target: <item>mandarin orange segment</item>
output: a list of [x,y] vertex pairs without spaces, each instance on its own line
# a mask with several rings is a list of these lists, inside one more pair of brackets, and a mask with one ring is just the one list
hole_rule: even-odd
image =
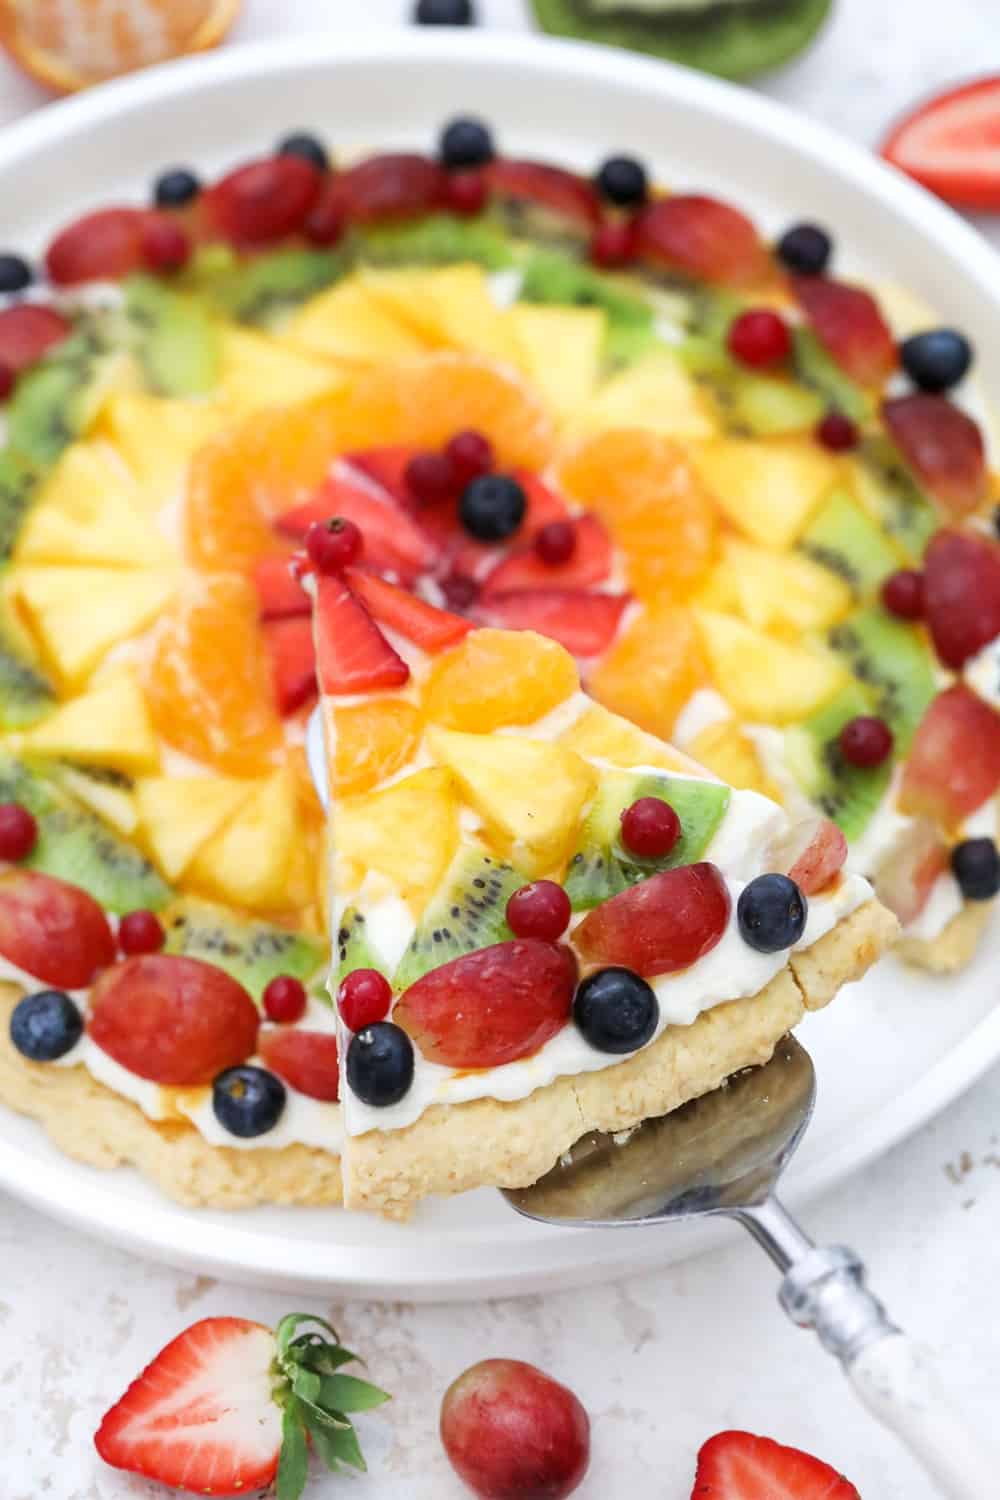
[[257,599],[252,586],[238,575],[218,575],[194,581],[159,621],[144,686],[155,728],[169,746],[232,775],[264,775],[279,762],[283,731],[273,701],[257,618]]
[[693,619],[684,608],[663,603],[639,615],[587,680],[587,689],[601,704],[647,731],[662,738],[669,738],[679,713],[696,689],[706,684],[708,677]]
[[367,791],[403,767],[411,757],[420,738],[422,725],[420,714],[413,704],[401,699],[381,698],[330,710],[333,726],[335,792],[339,795],[352,795]]
[[659,435],[639,429],[618,429],[602,433],[576,447],[561,463],[558,477],[564,492],[606,521],[616,542],[627,554],[630,586],[639,597],[652,601],[665,597],[682,598],[690,594],[707,571],[713,555],[717,524],[713,501],[680,447]]
[[441,726],[485,734],[504,726],[532,723],[560,704],[578,688],[578,673],[572,657],[562,646],[533,632],[482,629],[471,632],[460,646],[436,659],[425,685],[424,710],[428,719]]

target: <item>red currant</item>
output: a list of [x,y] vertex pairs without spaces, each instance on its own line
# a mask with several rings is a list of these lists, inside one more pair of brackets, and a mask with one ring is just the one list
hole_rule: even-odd
[[38,831],[36,820],[28,810],[19,804],[11,802],[0,804],[0,859],[11,861],[18,861],[25,858],[33,849],[37,841]]
[[118,928],[118,944],[122,953],[129,956],[158,952],[164,945],[166,935],[158,918],[151,910],[138,909],[123,915]]
[[455,497],[459,486],[452,466],[446,454],[426,452],[416,455],[408,464],[405,471],[405,482],[415,502],[421,506],[437,505]]
[[791,339],[788,327],[779,314],[768,308],[748,309],[735,318],[730,326],[727,337],[727,346],[733,357],[754,369],[780,364],[791,353]]
[[15,385],[16,377],[14,370],[8,365],[4,363],[0,363],[0,401],[5,401],[11,394]]
[[902,569],[889,576],[883,584],[881,594],[883,604],[888,611],[903,619],[913,620],[921,618],[924,612],[924,579],[921,571],[910,569]]
[[344,1023],[353,1033],[387,1019],[391,1006],[392,994],[390,983],[380,971],[372,969],[357,969],[346,976],[339,986],[337,994],[338,1009]]
[[565,890],[554,881],[540,880],[522,887],[511,895],[506,906],[506,921],[516,937],[556,942],[567,929],[571,914],[570,900]]
[[649,858],[657,858],[668,854],[675,845],[681,834],[681,822],[676,812],[670,804],[656,797],[641,797],[621,813],[621,835],[624,846],[634,854]]
[[306,534],[306,549],[311,560],[320,573],[336,573],[356,560],[362,551],[363,539],[360,531],[355,522],[336,516],[325,522],[316,521],[310,525]]
[[857,446],[859,439],[858,429],[851,419],[837,410],[831,410],[818,422],[815,432],[816,440],[831,452],[845,452],[851,450]]
[[534,549],[539,559],[546,565],[554,567],[566,563],[572,556],[575,550],[577,541],[576,529],[572,523],[567,521],[553,521],[542,527],[535,537]]
[[272,979],[264,989],[262,999],[264,1012],[271,1021],[280,1024],[291,1024],[301,1019],[306,1010],[307,998],[305,987],[299,979],[288,975],[279,975]]
[[178,270],[187,263],[191,254],[191,242],[188,234],[180,225],[164,215],[151,215],[143,227],[141,241],[143,261],[147,268],[155,272],[168,272]]
[[474,170],[462,170],[449,173],[447,179],[444,192],[444,207],[454,214],[465,217],[475,216],[484,209],[488,195],[488,188],[486,180],[482,172]]
[[445,447],[444,452],[453,469],[458,486],[461,490],[474,479],[491,472],[495,463],[495,456],[492,444],[485,435],[471,429],[457,433]]
[[634,227],[630,220],[604,223],[595,232],[589,245],[589,257],[592,263],[600,268],[611,269],[627,265],[635,258],[636,238]]
[[839,746],[842,755],[849,764],[863,768],[873,768],[883,763],[892,751],[893,735],[887,724],[880,718],[873,716],[858,716],[844,725],[839,737]]
[[452,610],[461,613],[470,608],[479,598],[480,586],[476,580],[466,575],[454,574],[445,577],[438,582],[448,607]]

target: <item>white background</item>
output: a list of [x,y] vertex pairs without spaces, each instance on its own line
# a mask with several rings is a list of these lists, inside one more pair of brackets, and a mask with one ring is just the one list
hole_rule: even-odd
[[[532,1360],[573,1385],[593,1417],[593,1466],[580,1500],[688,1500],[699,1442],[722,1427],[741,1426],[808,1448],[846,1470],[866,1500],[934,1500],[930,1485],[856,1407],[836,1368],[807,1335],[788,1326],[773,1301],[775,1277],[761,1254],[734,1233],[730,1249],[655,1275],[585,1291],[464,1307],[316,1304],[368,1358],[372,1375],[396,1396],[387,1416],[364,1424],[372,1476],[339,1484],[341,1491],[378,1500],[457,1500],[463,1492],[442,1457],[436,1436],[438,1403],[449,1381],[477,1357],[503,1355]],[[288,1299],[168,1271],[89,1242],[0,1196],[0,1495],[5,1500],[134,1500],[155,1490],[103,1470],[89,1443],[100,1415],[149,1357],[187,1322],[212,1313],[240,1314],[272,1323],[288,1309]],[[958,1401],[979,1424],[996,1434],[1000,1371],[1000,1072],[995,1072],[933,1125],[810,1211],[809,1226],[818,1239],[847,1241],[865,1253],[876,1288],[901,1324],[937,1348]],[[866,143],[875,143],[892,117],[919,96],[957,78],[1000,68],[1000,27],[995,0],[838,0],[835,17],[813,52],[764,85],[766,91]],[[246,0],[235,39],[323,29],[401,20],[409,6],[395,0]],[[45,98],[39,90],[0,63],[0,121],[14,118]],[[480,0],[480,12],[492,26],[526,26],[521,0]],[[309,1500],[334,1494],[338,1482],[316,1476]]]

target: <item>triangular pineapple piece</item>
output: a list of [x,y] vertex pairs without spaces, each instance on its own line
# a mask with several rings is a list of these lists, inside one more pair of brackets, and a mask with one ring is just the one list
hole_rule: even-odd
[[230,419],[218,403],[175,400],[142,393],[125,393],[110,397],[103,409],[98,431],[112,443],[136,481],[136,497],[146,511],[154,514],[181,494],[187,466],[193,453]]
[[177,588],[178,573],[170,569],[140,569],[130,570],[83,567],[24,567],[17,567],[10,575],[11,597],[16,610],[37,641],[44,660],[67,686],[76,686],[88,676],[111,647],[139,633],[159,615]]
[[289,323],[282,332],[279,342],[296,349],[362,367],[405,358],[428,352],[429,344],[406,324],[387,312],[357,278],[350,278],[313,299]]
[[301,834],[296,783],[293,772],[285,766],[261,782],[222,829],[202,845],[187,868],[187,880],[202,892],[251,910],[279,911],[291,908],[295,899],[290,896],[287,877],[293,852]]
[[582,809],[595,790],[598,774],[579,755],[558,745],[506,735],[476,735],[434,728],[428,729],[427,744],[432,754],[451,769],[505,855],[528,874],[536,875],[555,870],[566,857],[575,838]]
[[660,768],[684,775],[704,775],[703,767],[679,750],[638,728],[624,718],[598,705],[592,705],[558,738],[560,744],[584,757],[626,769],[642,766]]
[[[735,608],[754,628],[798,635],[805,631],[825,629],[845,616],[852,607],[852,593],[846,582],[824,567],[797,552],[776,553],[734,537],[726,537],[722,545],[722,556],[701,598],[703,603]],[[727,596],[731,604],[720,604]]]
[[251,331],[227,326],[221,333],[221,373],[216,395],[236,417],[270,406],[290,404],[329,392],[342,383],[344,377],[330,361],[317,359],[305,353],[284,347],[274,339]]
[[619,428],[639,428],[677,439],[698,440],[712,438],[718,430],[718,424],[709,402],[682,364],[666,349],[658,349],[644,356],[632,366],[613,376],[597,389],[589,401],[578,408],[568,426],[575,436]]
[[590,401],[597,387],[606,328],[606,314],[599,308],[567,308],[520,303],[512,307],[509,312],[521,353],[521,363],[537,390],[560,419],[567,420]]
[[453,266],[423,270],[367,270],[360,273],[364,287],[387,313],[409,327],[431,347],[461,349],[512,362],[520,360],[520,346],[508,317],[491,298],[486,274],[479,265],[458,264]]
[[753,540],[770,549],[784,550],[792,545],[807,524],[813,512],[837,480],[839,471],[835,459],[814,441],[798,438],[778,440],[726,439],[691,447],[690,453],[703,481],[734,525]]
[[111,445],[90,441],[72,445],[59,462],[27,518],[16,547],[15,559],[27,563],[75,564],[138,567],[161,564],[170,551],[168,543],[143,512],[134,481]]
[[688,743],[691,754],[706,767],[733,788],[753,790],[780,802],[782,794],[768,776],[753,741],[741,728],[736,719],[729,718],[706,726]]
[[697,607],[693,612],[712,675],[719,690],[741,715],[751,721],[779,724],[802,720],[825,703],[849,681],[845,669],[830,657],[774,639],[729,616]]
[[33,754],[59,756],[82,763],[107,766],[133,774],[155,770],[159,762],[158,744],[141,689],[130,672],[121,671],[105,683],[63,704],[41,723],[16,737],[18,748]]
[[338,864],[378,871],[396,884],[417,918],[437,888],[458,846],[460,804],[453,778],[445,768],[422,769],[384,789],[338,802],[335,812],[334,839]]
[[153,777],[140,780],[136,788],[136,799],[142,831],[148,849],[164,875],[172,881],[180,877],[198,852],[246,803],[257,787],[258,783],[214,776]]

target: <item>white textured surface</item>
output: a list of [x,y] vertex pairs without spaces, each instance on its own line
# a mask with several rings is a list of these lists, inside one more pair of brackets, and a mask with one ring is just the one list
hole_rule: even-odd
[[[688,1500],[697,1445],[719,1427],[744,1426],[811,1449],[847,1470],[866,1500],[934,1500],[932,1487],[860,1410],[830,1360],[783,1320],[773,1301],[774,1277],[763,1256],[735,1237],[728,1250],[617,1286],[527,1300],[448,1308],[317,1304],[369,1358],[372,1374],[396,1394],[388,1416],[364,1424],[372,1474],[363,1491],[382,1500],[456,1500],[463,1492],[449,1472],[436,1439],[437,1404],[449,1379],[476,1358],[500,1354],[533,1360],[573,1385],[594,1418],[594,1461],[581,1500]],[[155,1491],[107,1472],[92,1455],[90,1436],[101,1412],[155,1350],[188,1321],[218,1311],[273,1321],[288,1307],[284,1298],[173,1273],[88,1242],[6,1199],[0,1199],[0,1444],[3,1500],[137,1500]],[[996,1242],[1000,1224],[1000,1124],[996,1072],[937,1122],[812,1211],[808,1225],[817,1237],[851,1242],[867,1256],[875,1286],[897,1320],[937,1349],[956,1400],[985,1430],[991,1428],[1000,1376]],[[840,0],[835,18],[815,51],[770,83],[768,91],[866,143],[877,139],[888,120],[916,96],[962,75],[1000,69],[1000,34],[991,3],[955,0],[946,9],[928,0]],[[346,0],[247,0],[238,37],[351,25]],[[3,68],[0,72],[0,120],[13,118],[42,98],[34,87]],[[481,13],[498,26],[524,25],[520,0],[481,0]],[[400,0],[366,0],[364,19],[398,20],[409,7]],[[316,1478],[309,1497],[332,1495],[336,1484]]]

